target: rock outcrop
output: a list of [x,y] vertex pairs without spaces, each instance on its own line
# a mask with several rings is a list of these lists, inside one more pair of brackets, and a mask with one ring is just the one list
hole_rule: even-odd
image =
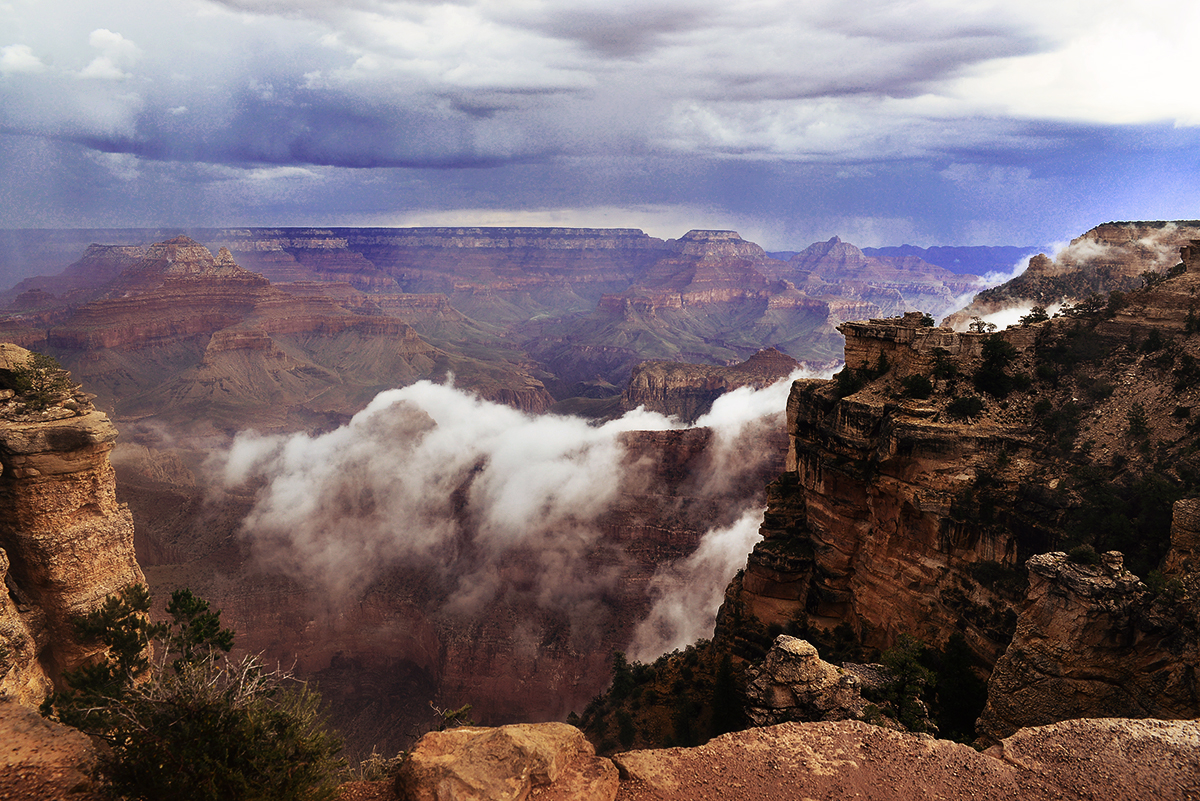
[[462,727],[424,735],[402,764],[396,785],[399,797],[408,801],[522,801],[530,797],[560,801],[613,801],[618,790],[618,772],[609,759],[596,757],[592,746],[577,728],[561,723],[509,725],[497,728]]
[[868,703],[862,698],[862,683],[857,675],[822,660],[815,647],[803,640],[785,635],[779,635],[761,664],[752,665],[746,669],[745,711],[749,722],[756,727],[792,721],[809,721],[862,719]]
[[729,367],[653,360],[639,363],[633,370],[629,383],[621,397],[622,407],[627,410],[641,407],[692,423],[711,409],[714,400],[729,391],[744,386],[762,388],[785,378],[803,367],[799,362],[773,348],[767,348],[752,356],[743,363]]
[[1200,688],[1195,677],[1200,666],[1200,640],[1176,617],[1188,611],[1163,599],[1153,599],[1138,577],[1124,569],[1121,553],[1106,552],[1100,565],[1072,563],[1062,551],[1035,556],[1028,561],[1029,589],[1025,606],[1018,619],[1013,641],[993,669],[988,689],[988,701],[977,727],[982,742],[993,743],[1014,733],[1019,728],[1088,716],[1100,711],[1116,717],[1200,718]]
[[747,801],[769,798],[857,798],[894,801],[922,798],[1022,799],[1032,801],[1103,796],[1139,801],[1186,801],[1200,793],[1200,777],[1194,768],[1200,761],[1200,725],[1193,721],[1116,720],[1075,720],[1035,729],[1024,729],[984,754],[962,744],[897,732],[854,721],[778,725],[724,735],[698,747],[626,752],[613,757],[621,773],[621,798],[630,801],[707,801],[714,798]]
[[1112,222],[1099,225],[1074,240],[1052,258],[1042,254],[1033,257],[1024,273],[999,286],[982,291],[964,308],[947,317],[944,324],[960,329],[966,328],[972,317],[988,315],[1014,306],[1027,308],[1033,304],[1048,306],[1059,303],[1079,301],[1094,293],[1106,294],[1113,291],[1128,291],[1142,285],[1142,273],[1164,273],[1179,263],[1179,250],[1200,237],[1200,220],[1166,222]]
[[[844,324],[847,368],[833,382],[797,381],[788,403],[789,469],[769,489],[761,541],[727,594],[715,640],[748,661],[765,654],[771,625],[819,642],[840,626],[870,648],[888,649],[906,632],[937,648],[961,633],[981,674],[992,673],[991,705],[979,732],[991,741],[1021,728],[1070,717],[1117,716],[1191,717],[1197,714],[1197,651],[1194,495],[1200,491],[1199,429],[1192,416],[1200,401],[1195,295],[1200,286],[1200,261],[1191,248],[1183,248],[1184,265],[1148,287],[1058,318],[988,334],[923,325],[919,315]],[[1149,590],[1123,568],[1095,568],[1094,583],[1072,580],[1088,570],[1042,554],[1075,546],[1122,552],[1124,564],[1155,584]]]
[[30,363],[30,353],[5,343],[0,346],[0,562],[7,590],[0,604],[0,694],[13,695],[25,703],[36,704],[63,670],[75,669],[95,651],[77,639],[72,618],[93,609],[109,595],[145,579],[134,555],[132,516],[127,506],[117,501],[114,474],[108,455],[118,433],[107,417],[92,406],[91,399],[63,378],[54,390],[33,405],[16,373]]

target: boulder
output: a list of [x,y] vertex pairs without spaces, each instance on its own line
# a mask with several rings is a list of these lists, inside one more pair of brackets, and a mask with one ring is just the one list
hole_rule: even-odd
[[807,641],[786,635],[779,635],[762,662],[747,668],[746,715],[754,725],[761,726],[791,721],[861,719],[867,704],[861,696],[862,684],[857,676],[820,659],[817,649]]
[[593,747],[575,727],[561,723],[507,725],[497,728],[465,727],[427,734],[417,744],[401,768],[397,780],[397,795],[409,801],[523,801],[531,796],[548,801],[612,801],[617,792],[618,774],[611,761],[596,756]]

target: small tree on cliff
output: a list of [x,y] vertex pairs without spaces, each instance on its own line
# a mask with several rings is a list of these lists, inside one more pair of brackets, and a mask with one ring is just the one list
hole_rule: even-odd
[[14,366],[9,373],[9,382],[16,395],[32,410],[43,410],[73,389],[69,374],[53,356],[32,351],[25,364]]
[[[186,589],[174,592],[167,609],[172,622],[153,625],[149,620],[150,596],[144,585],[127,588],[76,622],[79,634],[106,648],[103,659],[63,676],[71,692],[52,694],[43,705],[43,712],[105,741],[109,747],[101,767],[117,797],[136,799],[221,799],[302,800],[332,798],[342,763],[336,756],[341,747],[318,713],[319,697],[285,671],[268,671],[257,657],[228,660],[235,633],[220,626],[220,613]],[[158,651],[148,658],[151,643]]]

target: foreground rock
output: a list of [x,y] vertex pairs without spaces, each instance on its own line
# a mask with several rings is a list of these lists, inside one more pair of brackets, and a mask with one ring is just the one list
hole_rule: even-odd
[[988,701],[976,729],[984,743],[993,743],[1024,725],[1035,725],[1084,716],[1097,709],[1125,717],[1182,718],[1200,714],[1195,678],[1196,665],[1200,664],[1200,643],[1180,630],[1177,610],[1164,599],[1147,600],[1146,586],[1124,567],[1120,553],[1108,552],[1101,565],[1073,564],[1062,551],[1035,556],[1026,562],[1029,570],[1028,606],[1021,612],[1013,642],[995,666],[989,685]]
[[531,796],[549,801],[611,801],[616,795],[618,779],[617,771],[609,760],[595,756],[594,750],[577,728],[561,723],[518,724],[494,728],[465,727],[428,734],[419,742],[401,768],[397,783],[398,797],[414,801],[523,801]]
[[77,730],[46,720],[34,711],[21,706],[13,699],[0,695],[0,776],[0,799],[49,799],[70,798],[76,801],[89,801],[100,797],[90,778],[96,759],[95,750],[88,738]]
[[1099,797],[1129,799],[1191,799],[1200,791],[1200,723],[1144,720],[1081,720],[1021,731],[985,754],[961,744],[892,731],[858,722],[789,723],[725,735],[697,748],[627,752],[614,758],[623,778],[617,798],[626,801],[686,801],[719,798],[728,801],[773,798],[817,799],[1020,798],[1026,801]]

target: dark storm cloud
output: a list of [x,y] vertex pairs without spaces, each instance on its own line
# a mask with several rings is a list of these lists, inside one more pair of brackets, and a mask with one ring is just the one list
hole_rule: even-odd
[[651,53],[663,45],[665,39],[670,36],[707,27],[714,14],[713,10],[700,3],[670,3],[657,6],[649,5],[633,9],[617,7],[548,9],[546,14],[522,21],[529,27],[559,38],[575,41],[602,57],[634,58]]
[[[1167,162],[1195,163],[1200,102],[1179,77],[1200,70],[1200,58],[1183,32],[1200,23],[1200,10],[1181,0],[1149,0],[1134,11],[1073,0],[864,1],[848,11],[840,1],[520,0],[285,2],[278,0],[161,0],[152,16],[128,0],[95,5],[78,0],[0,5],[0,138],[0,163],[5,219],[28,225],[54,215],[109,219],[124,200],[130,220],[190,205],[199,216],[220,196],[218,208],[269,215],[272,221],[321,220],[335,208],[347,224],[368,214],[376,222],[495,211],[488,219],[589,223],[589,209],[609,209],[597,220],[637,225],[638,213],[687,226],[687,218],[752,228],[779,237],[860,233],[862,237],[1025,240],[1004,229],[1043,230],[1059,215],[1188,205],[1197,198]],[[1166,200],[1147,206],[1144,191],[1125,197],[1113,173],[1134,174],[1138,162],[1152,169],[1166,188]],[[1100,182],[1119,197],[1086,197],[1087,182]],[[32,173],[21,161],[32,146],[45,167]],[[93,185],[64,193],[79,167]],[[181,183],[204,189],[183,200],[172,195]],[[108,199],[89,208],[80,198]]]

